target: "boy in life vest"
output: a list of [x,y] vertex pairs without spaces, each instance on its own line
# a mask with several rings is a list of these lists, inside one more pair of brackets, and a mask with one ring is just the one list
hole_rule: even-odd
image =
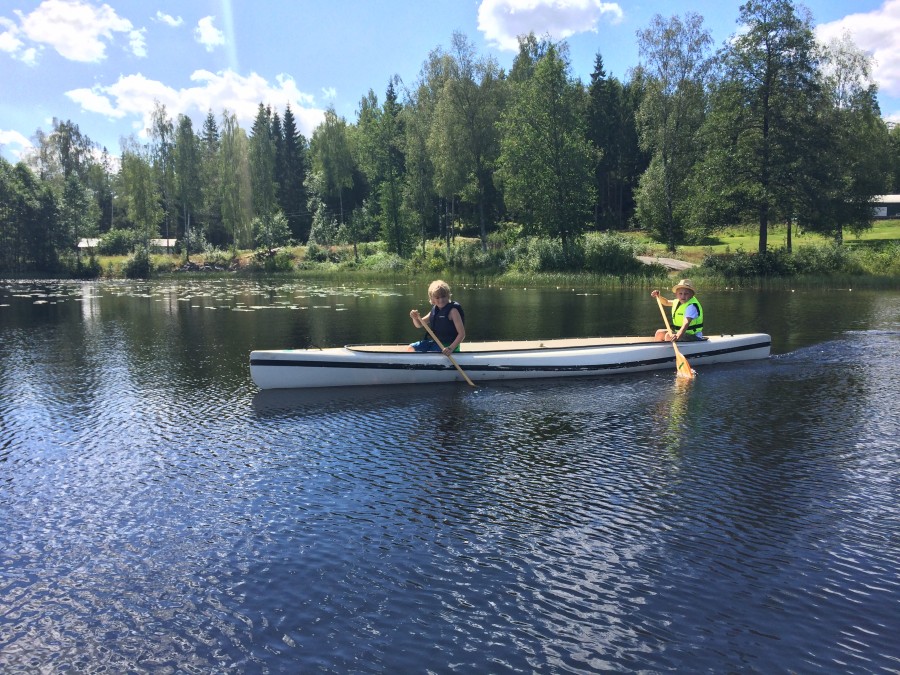
[[663,306],[672,306],[671,319],[671,327],[674,333],[664,329],[657,330],[655,336],[656,341],[703,340],[703,310],[695,296],[695,292],[690,279],[684,279],[671,289],[677,298],[671,301],[661,296],[659,290],[652,290],[651,297],[660,299]]
[[[410,310],[410,317],[414,326],[418,328],[428,324],[438,339],[444,347],[443,353],[448,355],[459,350],[459,345],[465,338],[464,313],[460,304],[450,299],[451,294],[448,284],[441,280],[435,280],[430,285],[428,290],[429,300],[432,306],[428,315],[422,317],[416,309]],[[441,351],[438,346],[429,336],[410,345],[406,351],[427,352],[436,352]]]

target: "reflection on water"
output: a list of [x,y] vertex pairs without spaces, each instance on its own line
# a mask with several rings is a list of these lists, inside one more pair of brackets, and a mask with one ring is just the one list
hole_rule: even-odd
[[[315,391],[257,391],[249,380],[247,352],[314,339],[327,343],[412,340],[411,327],[396,324],[423,295],[418,287],[357,288],[217,281],[189,283],[9,285],[0,289],[0,668],[5,672],[211,672],[449,672],[756,671],[891,672],[900,657],[895,641],[900,562],[897,492],[898,296],[855,297],[851,320],[841,303],[801,310],[794,298],[710,296],[716,316],[757,323],[762,305],[777,344],[798,344],[766,361],[704,369],[693,382],[668,373],[578,379]],[[552,329],[588,335],[596,324],[584,303],[648,333],[659,316],[643,293],[581,294],[483,289],[454,286],[484,337],[512,337],[513,328],[553,338]],[[579,314],[561,329],[556,317]]]

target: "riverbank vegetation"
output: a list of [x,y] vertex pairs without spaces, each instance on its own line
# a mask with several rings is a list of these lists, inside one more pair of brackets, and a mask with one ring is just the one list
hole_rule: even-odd
[[[483,250],[477,237],[459,238],[449,250],[442,240],[432,240],[407,259],[389,251],[383,242],[326,246],[287,246],[269,250],[211,250],[193,255],[188,264],[180,252],[151,254],[142,264],[150,266],[145,275],[166,277],[255,275],[330,278],[360,280],[420,277],[426,280],[437,276],[534,286],[588,286],[593,287],[666,285],[672,277],[690,276],[707,287],[802,285],[816,286],[840,279],[858,287],[896,288],[900,283],[900,221],[880,221],[858,238],[849,238],[841,245],[815,233],[798,234],[791,254],[782,247],[763,255],[742,249],[749,234],[736,230],[700,244],[681,246],[678,256],[681,269],[670,269],[666,249],[640,232],[588,233],[574,245],[575,251],[563,256],[560,243],[537,239],[505,241],[492,235],[487,251]],[[90,258],[98,276],[109,278],[144,276],[129,268],[139,256],[95,255]]]
[[[525,35],[509,73],[478,53],[464,34],[453,34],[450,48],[430,52],[417,81],[408,85],[392,77],[381,100],[372,89],[361,98],[354,122],[329,109],[308,140],[300,133],[290,105],[280,112],[261,102],[250,132],[243,130],[233,112],[208,113],[199,131],[185,114],[172,119],[158,102],[145,138],[124,138],[119,156],[99,148],[71,121],[55,121],[51,133],[36,132],[34,152],[15,165],[0,159],[0,275],[117,276],[140,278],[166,273],[417,274],[458,273],[527,278],[577,275],[635,281],[665,277],[666,266],[640,263],[638,256],[676,257],[699,265],[692,274],[727,280],[841,274],[897,277],[897,224],[892,220],[883,242],[868,244],[877,196],[900,191],[900,127],[889,128],[878,110],[871,60],[848,40],[817,44],[808,12],[790,0],[770,0],[743,4],[738,19],[744,29],[716,52],[699,14],[655,18],[638,36],[640,60],[624,82],[606,72],[599,51],[588,84],[572,77],[567,44]],[[154,248],[158,238],[175,245],[164,254]]]

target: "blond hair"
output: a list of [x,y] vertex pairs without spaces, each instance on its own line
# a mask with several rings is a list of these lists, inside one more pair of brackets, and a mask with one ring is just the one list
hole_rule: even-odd
[[448,284],[442,280],[435,280],[429,285],[428,292],[429,298],[450,297],[451,295],[450,288]]

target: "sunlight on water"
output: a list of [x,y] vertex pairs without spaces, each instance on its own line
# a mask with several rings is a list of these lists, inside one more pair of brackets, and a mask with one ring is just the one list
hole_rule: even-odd
[[671,373],[463,386],[429,385],[314,391],[257,391],[248,378],[247,353],[261,342],[284,343],[372,333],[400,341],[408,335],[376,322],[378,317],[404,315],[422,290],[391,286],[357,289],[289,283],[201,282],[8,285],[0,289],[0,529],[0,669],[4,672],[310,672],[621,672],[625,671],[890,672],[900,660],[895,638],[898,583],[896,411],[900,375],[896,297],[874,304],[873,325],[799,347],[765,361],[706,369],[690,382]]

